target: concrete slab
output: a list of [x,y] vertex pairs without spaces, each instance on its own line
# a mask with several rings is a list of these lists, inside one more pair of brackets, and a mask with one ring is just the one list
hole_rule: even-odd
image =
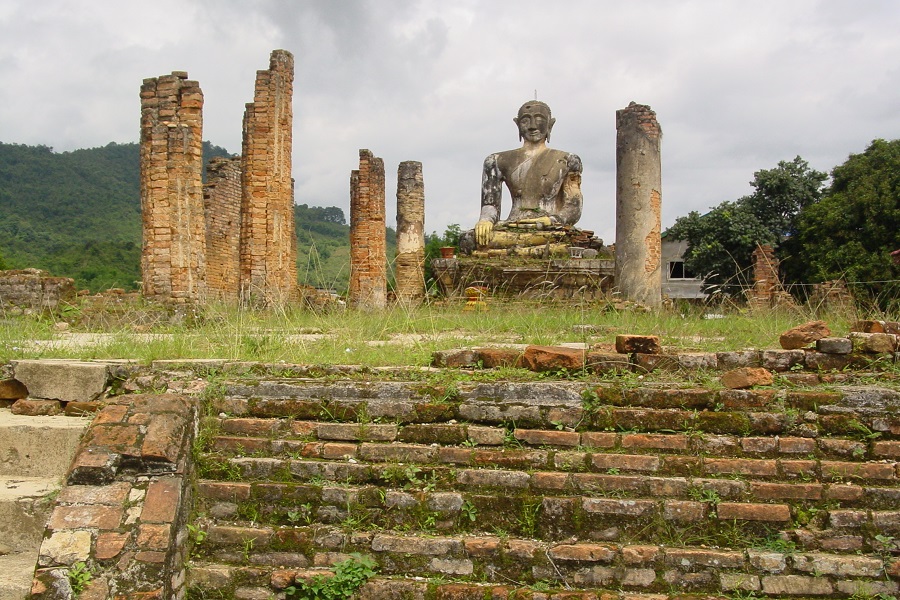
[[4,550],[14,552],[31,551],[40,546],[55,494],[60,488],[59,480],[46,478],[18,478],[0,477],[0,543]]
[[0,409],[0,476],[60,478],[68,471],[82,435],[90,421],[84,417],[48,416],[29,416],[13,415],[9,409]]
[[100,363],[58,359],[44,359],[40,360],[20,360],[12,362],[15,379],[26,385],[30,398],[53,399],[67,401],[91,401],[104,392],[108,378],[108,365]]

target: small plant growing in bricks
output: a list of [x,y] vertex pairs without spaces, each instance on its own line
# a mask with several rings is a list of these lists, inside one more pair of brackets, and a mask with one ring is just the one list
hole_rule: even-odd
[[89,567],[83,562],[78,561],[74,563],[68,572],[68,579],[73,593],[75,597],[79,596],[86,588],[92,579],[93,575]]
[[352,597],[367,580],[375,575],[377,566],[374,560],[370,557],[354,553],[349,560],[338,563],[335,567],[333,577],[315,576],[303,581],[299,581],[285,589],[285,598],[289,600],[342,600]]
[[474,523],[477,519],[478,513],[477,508],[471,501],[467,500],[463,502],[463,503],[460,509],[460,516],[463,521],[467,520],[471,523]]

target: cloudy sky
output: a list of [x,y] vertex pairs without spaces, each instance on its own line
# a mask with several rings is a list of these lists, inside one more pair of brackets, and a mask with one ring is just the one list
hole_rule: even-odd
[[348,173],[357,166],[359,148],[368,148],[386,161],[389,224],[394,217],[397,164],[407,159],[423,162],[426,190],[426,230],[441,232],[450,222],[472,227],[478,216],[481,163],[487,154],[519,146],[512,118],[521,103],[536,96],[550,104],[557,119],[550,145],[580,155],[584,163],[582,228],[592,229],[608,243],[614,241],[615,187],[615,111],[633,101],[652,106],[663,129],[663,226],[671,225],[676,217],[748,194],[753,173],[800,155],[816,169],[827,171],[878,138],[900,138],[900,3],[895,0],[679,0],[657,1],[565,0],[171,0],[0,0],[0,142],[51,145],[57,152],[139,140],[139,89],[142,79],[184,69],[201,85],[205,96],[204,138],[239,153],[244,104],[252,99],[255,70],[267,68],[270,50],[284,48],[295,54],[294,169],[297,203],[349,209]]

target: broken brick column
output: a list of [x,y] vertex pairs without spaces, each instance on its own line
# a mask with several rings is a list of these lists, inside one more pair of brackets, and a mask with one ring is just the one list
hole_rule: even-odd
[[421,162],[405,161],[400,164],[398,170],[397,197],[397,252],[395,272],[395,285],[397,300],[402,303],[412,305],[421,303],[425,295],[424,266],[424,250],[425,244],[424,221],[425,214],[424,193],[424,186]]
[[157,300],[181,303],[198,301],[204,296],[206,274],[205,251],[205,229],[202,187],[202,117],[203,95],[198,82],[188,80],[186,72],[176,71],[171,74],[144,80],[141,90],[140,185],[143,235],[141,264],[143,296]]
[[276,50],[271,53],[269,70],[257,71],[254,101],[246,105],[243,127],[240,271],[240,289],[243,300],[268,304],[286,302],[295,298],[297,291],[296,247],[292,170],[292,101],[294,62],[292,54],[284,50]]
[[383,160],[374,156],[370,150],[359,150],[359,169],[351,172],[350,235],[350,276],[348,297],[349,305],[365,309],[381,309],[387,306],[387,277],[385,214],[385,177]]
[[207,286],[209,294],[225,301],[237,301],[239,297],[240,283],[239,271],[240,257],[241,207],[242,190],[240,158],[215,157],[207,165],[207,182],[204,187],[203,195],[206,227],[206,246]]
[[791,306],[795,303],[789,293],[782,289],[779,274],[780,261],[776,258],[774,248],[769,245],[758,245],[752,254],[753,264],[753,274],[754,280],[753,285],[748,292],[748,303],[751,308],[760,309],[772,308],[779,306]]
[[623,299],[658,308],[661,304],[661,146],[662,132],[654,111],[648,106],[631,102],[629,106],[616,112],[617,139],[616,158],[617,175],[616,204],[615,284]]

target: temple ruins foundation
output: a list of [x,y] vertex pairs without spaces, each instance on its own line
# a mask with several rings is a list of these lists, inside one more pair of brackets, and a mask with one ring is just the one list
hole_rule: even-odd
[[148,298],[179,303],[198,301],[203,298],[206,286],[205,233],[202,186],[202,117],[203,95],[198,83],[188,80],[186,72],[176,71],[171,74],[144,80],[140,93],[141,103],[140,180],[143,236],[141,264],[143,295]]
[[616,241],[615,246],[616,268],[616,287],[624,299],[655,308],[661,306],[661,130],[654,111],[648,106],[631,102],[627,108],[616,111],[617,139],[616,159],[617,175],[616,202]]
[[371,151],[363,149],[359,151],[359,169],[351,172],[350,215],[350,277],[347,302],[352,306],[365,309],[381,309],[387,306],[387,277],[385,215],[385,176],[383,160],[374,156]]
[[292,101],[294,62],[292,54],[284,50],[276,50],[271,53],[269,70],[257,71],[254,101],[246,105],[243,128],[241,229],[240,256],[240,291],[244,300],[278,303],[293,300],[297,292],[296,246],[292,175]]
[[395,288],[398,302],[409,305],[419,304],[424,300],[425,292],[424,267],[425,239],[424,220],[425,216],[424,185],[421,162],[405,161],[398,166],[397,203],[397,253],[395,271]]

